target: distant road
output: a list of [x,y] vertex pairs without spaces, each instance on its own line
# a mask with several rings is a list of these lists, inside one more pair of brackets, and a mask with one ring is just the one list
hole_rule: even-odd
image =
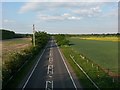
[[59,49],[53,39],[51,40],[50,40],[43,52],[39,58],[37,62],[26,79],[22,84],[20,88],[26,89],[31,88],[39,88],[48,90],[52,90],[56,88],[56,89],[59,88],[63,89],[67,88],[71,89],[70,88],[73,90],[76,90],[77,88],[81,88],[81,87],[78,81],[76,76],[73,71],[70,67],[70,65],[66,64],[66,59],[65,61]]

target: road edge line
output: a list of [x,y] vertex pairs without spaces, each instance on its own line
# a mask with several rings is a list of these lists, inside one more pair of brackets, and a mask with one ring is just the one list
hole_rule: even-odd
[[65,62],[65,61],[62,55],[61,51],[60,51],[58,46],[57,43],[56,43],[58,50],[61,56],[65,66],[70,77],[74,86],[76,89],[77,90],[77,87],[75,83],[69,70],[66,63]]
[[95,83],[86,73],[80,65],[75,61],[71,55],[70,56],[70,57],[73,61],[78,67],[85,75],[92,83],[98,90],[100,90],[100,89]]
[[27,80],[24,85],[23,84],[22,90],[24,90],[24,89],[26,86],[33,73],[36,68],[38,64],[41,59],[41,57],[42,57],[44,53],[46,48],[45,48],[39,58],[37,62],[31,72]]

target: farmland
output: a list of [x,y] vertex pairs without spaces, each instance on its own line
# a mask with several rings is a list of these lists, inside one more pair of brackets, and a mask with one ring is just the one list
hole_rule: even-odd
[[[66,59],[70,64],[74,70],[76,74],[79,79],[79,80],[83,87],[88,88],[100,88],[101,90],[105,90],[105,88],[117,88],[119,87],[119,83],[118,78],[119,78],[118,73],[120,73],[118,70],[118,42],[119,44],[118,40],[117,42],[118,38],[114,38],[114,40],[107,37],[103,38],[103,37],[97,37],[97,39],[94,37],[94,40],[93,37],[88,37],[93,39],[89,39],[85,37],[84,36],[84,40],[83,37],[76,36],[78,37],[67,37],[67,41],[68,39],[70,41],[70,45],[68,46],[63,45],[61,46],[61,50],[63,54]],[[99,38],[99,41],[98,39]]]
[[14,52],[18,52],[24,49],[29,47],[29,45],[30,47],[32,43],[31,42],[31,38],[18,38],[16,39],[12,39],[4,40],[1,42],[0,43],[2,43],[2,59],[3,61],[8,60],[9,56],[9,54],[13,53]]
[[99,65],[103,68],[108,70],[108,69],[113,72],[115,73],[120,73],[120,72],[118,72],[118,43],[120,43],[120,42],[117,42],[118,38],[115,39],[114,37],[114,42],[109,40],[113,40],[109,38],[105,39],[107,38],[102,38],[100,39],[99,37],[99,40],[97,40],[94,38],[93,37],[85,38],[84,39],[79,37],[72,37],[67,39],[72,43],[71,48],[72,48],[77,52],[81,53],[84,56],[88,58],[94,62],[95,63]]
[[120,38],[115,36],[108,36],[102,37],[98,36],[100,37],[92,36],[88,37],[90,36],[86,37],[78,37],[79,39],[92,40],[107,41],[117,42],[120,41]]
[[115,77],[111,77],[108,75],[108,71],[106,74],[101,68],[98,68],[96,64],[92,64],[94,63],[86,58],[84,59],[80,57],[80,53],[75,51],[75,50],[68,46],[68,47],[63,46],[62,45],[61,50],[66,59],[70,64],[74,70],[80,82],[84,88],[88,88],[94,90],[94,89],[96,90],[95,84],[94,86],[92,82],[91,84],[91,82],[86,76],[78,67],[73,61],[71,57],[69,56],[72,56],[77,63],[77,64],[81,66],[82,68],[91,79],[98,87],[99,88],[101,89],[99,90],[106,90],[106,88],[112,89],[113,90],[117,90],[112,88],[118,88],[119,86],[120,85]]
[[[16,88],[18,84],[20,84],[21,79],[25,78],[24,77],[28,72],[31,67],[32,67],[33,63],[35,63],[34,59],[39,53],[46,44],[49,38],[49,35],[45,32],[37,32],[35,33],[36,35],[36,45],[34,46],[33,47],[31,38],[20,38],[5,40],[1,42],[3,46],[2,51],[3,51],[2,54],[3,52],[2,59],[3,59],[2,66],[2,80],[3,80],[2,84],[3,88],[15,86]],[[21,72],[23,73],[20,73]]]

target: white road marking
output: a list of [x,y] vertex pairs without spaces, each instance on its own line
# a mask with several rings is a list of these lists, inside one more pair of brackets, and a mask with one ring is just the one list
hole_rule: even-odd
[[[74,86],[76,89],[77,90],[77,87],[74,81],[70,72],[68,68],[62,55],[60,49],[59,51],[59,47],[58,47],[57,47],[59,52],[61,56],[65,66],[70,77]],[[55,44],[58,46],[57,43]]]
[[52,65],[53,59],[53,58],[49,58],[49,61]]
[[47,73],[48,75],[51,74],[49,75],[53,74],[53,65],[48,65],[48,69]]
[[52,56],[51,51],[49,56],[51,57]]
[[46,90],[53,90],[53,81],[46,81]]
[[81,68],[79,64],[75,61],[73,57],[70,55],[70,56],[75,64],[76,64],[79,68],[86,76],[93,84],[98,90],[100,90],[100,89],[95,83],[86,73],[83,69],[84,68]]
[[45,51],[45,49],[44,49],[37,62],[29,76],[22,89],[24,90],[24,89],[26,86],[32,75],[39,62],[41,59],[41,58],[43,55]]

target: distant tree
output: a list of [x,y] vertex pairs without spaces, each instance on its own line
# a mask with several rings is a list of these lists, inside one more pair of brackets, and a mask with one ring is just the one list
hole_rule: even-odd
[[59,34],[55,36],[57,42],[59,46],[64,45],[69,45],[69,40],[66,39],[66,35],[62,34]]
[[7,30],[1,29],[0,32],[2,32],[2,39],[11,39],[15,37],[15,32]]

